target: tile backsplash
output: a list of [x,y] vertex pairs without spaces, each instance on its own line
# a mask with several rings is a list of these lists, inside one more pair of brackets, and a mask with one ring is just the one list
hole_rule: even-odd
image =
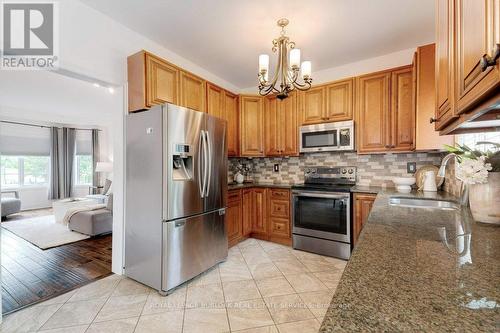
[[[251,168],[254,182],[287,183],[302,183],[304,180],[304,168],[310,166],[357,166],[357,183],[360,185],[366,185],[388,187],[393,187],[394,185],[391,179],[396,176],[410,176],[407,172],[407,162],[416,162],[417,168],[428,164],[439,166],[442,158],[444,154],[438,152],[428,153],[422,152],[416,153],[384,154],[359,155],[353,152],[326,152],[322,153],[317,153],[303,154],[298,157],[280,158],[229,158],[229,170],[228,177],[231,182],[234,176],[234,166],[239,163],[246,164]],[[279,165],[280,172],[274,172],[273,168],[275,164]]]

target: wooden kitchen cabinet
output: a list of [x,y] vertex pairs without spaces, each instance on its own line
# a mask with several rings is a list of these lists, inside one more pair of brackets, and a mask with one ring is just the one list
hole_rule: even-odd
[[390,117],[389,113],[390,103],[391,72],[383,72],[378,73],[365,75],[357,78],[357,127],[356,131],[357,135],[357,149],[359,153],[382,152],[386,151],[390,149]]
[[226,228],[228,240],[229,247],[233,246],[238,243],[241,239],[243,235],[243,219],[242,215],[243,213],[242,194],[242,190],[232,190],[228,192],[228,196],[226,214],[225,218],[226,224]]
[[454,32],[454,24],[455,20],[454,13],[454,4],[455,0],[436,0],[436,27],[437,31],[436,36],[436,58],[435,63],[436,69],[435,80],[436,101],[435,124],[435,129],[440,130],[456,118],[454,110],[454,90],[453,86],[454,74],[454,52],[453,48]]
[[374,202],[376,198],[375,194],[354,193],[354,209],[353,232],[353,245],[355,245],[362,229],[367,220],[371,210]]
[[456,65],[455,74],[456,108],[456,113],[461,113],[468,110],[472,105],[498,88],[500,83],[500,66],[498,60],[494,66],[482,67],[481,60],[484,55],[491,57],[497,52],[495,48],[500,48],[500,0],[455,0],[455,17]]
[[287,245],[291,245],[291,228],[290,191],[286,189],[274,189],[270,188],[268,191],[268,214],[269,240]]
[[254,212],[253,201],[253,189],[244,189],[242,192],[242,235],[245,237],[249,237],[252,232],[253,210]]
[[301,108],[302,110],[301,125],[315,124],[324,122],[328,120],[325,115],[326,93],[324,86],[319,86],[317,87],[313,87],[310,89],[301,93],[301,101],[302,105]]
[[128,104],[129,112],[144,110],[156,105],[166,103],[172,103],[177,104],[179,100],[179,80],[180,70],[176,67],[161,59],[145,51],[141,51],[127,58],[128,81]]
[[265,114],[264,118],[265,128],[265,156],[296,156],[299,154],[298,141],[297,106],[297,95],[293,92],[289,97],[283,100],[279,100],[274,96],[265,99]]
[[[500,101],[500,67],[499,60],[494,60],[496,54],[500,55],[500,0],[436,0],[436,97],[435,128],[440,131],[440,135],[471,132],[498,131],[498,121],[500,113],[496,107]],[[491,64],[487,66],[482,60],[490,59]]]
[[435,126],[429,120],[435,116],[436,97],[435,82],[435,44],[429,44],[424,46],[418,47],[414,57],[414,65],[416,80],[415,94],[416,110],[416,138],[415,147],[417,151],[439,150],[443,150],[445,145],[454,145],[454,135],[446,135],[440,136],[438,131],[435,131]]
[[[287,245],[291,245],[291,231],[290,190],[286,189],[281,189],[258,187],[253,187],[240,190],[232,190],[228,191],[228,208],[226,211],[226,222],[229,244],[231,246],[248,237],[253,237]],[[238,216],[240,221],[238,225]]]
[[415,114],[414,91],[414,78],[412,66],[404,66],[395,69],[369,74],[358,77],[357,82],[357,145],[358,153],[398,152],[415,150]]
[[180,105],[197,111],[205,112],[206,96],[206,81],[192,74],[181,70],[180,77]]
[[331,83],[326,86],[326,97],[327,95],[325,115],[328,119],[328,121],[345,121],[353,119],[354,99],[354,79],[350,78],[349,79],[338,81]]
[[390,114],[391,124],[391,151],[410,151],[415,149],[415,111],[414,88],[414,75],[412,65],[407,67],[391,72],[392,83],[391,84],[391,110]]
[[314,87],[307,91],[301,93],[301,103],[302,115],[300,121],[301,125],[315,124],[328,122],[353,120],[354,96],[354,79],[351,78],[333,82],[328,84]]
[[246,157],[259,157],[264,156],[264,107],[263,98],[259,96],[250,96],[240,95],[240,155]]
[[238,96],[234,94],[224,90],[224,107],[225,119],[227,122],[227,144],[228,156],[231,157],[239,156],[239,113]]
[[264,236],[267,235],[267,190],[264,188],[254,188],[252,191],[253,210],[252,225],[252,234],[259,234]]
[[207,82],[207,114],[224,119],[225,117],[225,111],[224,107],[225,99],[224,89],[221,88],[211,83]]

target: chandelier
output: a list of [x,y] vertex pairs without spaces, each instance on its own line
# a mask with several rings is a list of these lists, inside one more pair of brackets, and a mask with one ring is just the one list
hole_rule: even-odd
[[[266,53],[259,56],[259,71],[258,75],[259,81],[259,94],[263,96],[276,93],[278,99],[284,99],[288,97],[289,93],[295,89],[304,91],[310,89],[312,80],[311,75],[311,61],[305,61],[300,64],[300,49],[295,48],[295,43],[286,36],[285,27],[290,22],[285,17],[277,21],[277,24],[281,29],[280,37],[272,41],[273,46],[271,50],[275,53],[278,52],[278,60],[276,70],[272,79],[269,82],[269,57]],[[303,79],[303,83],[299,83],[299,71]]]

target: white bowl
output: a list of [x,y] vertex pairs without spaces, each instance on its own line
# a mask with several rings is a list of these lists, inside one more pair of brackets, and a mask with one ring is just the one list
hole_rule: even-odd
[[396,187],[403,185],[404,186],[410,186],[414,184],[415,184],[416,180],[415,177],[395,177],[392,179]]
[[401,193],[410,193],[411,191],[411,186],[409,185],[397,185],[396,188],[397,191]]

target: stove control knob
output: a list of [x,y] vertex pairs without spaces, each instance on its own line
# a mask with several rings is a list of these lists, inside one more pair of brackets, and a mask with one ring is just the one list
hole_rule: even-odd
[[342,174],[346,174],[347,172],[347,170],[346,169],[342,169],[341,173],[342,171]]
[[351,167],[348,171],[349,174],[353,174],[354,172],[354,171]]
[[312,171],[308,168],[306,168],[305,171],[306,174],[308,174]]

